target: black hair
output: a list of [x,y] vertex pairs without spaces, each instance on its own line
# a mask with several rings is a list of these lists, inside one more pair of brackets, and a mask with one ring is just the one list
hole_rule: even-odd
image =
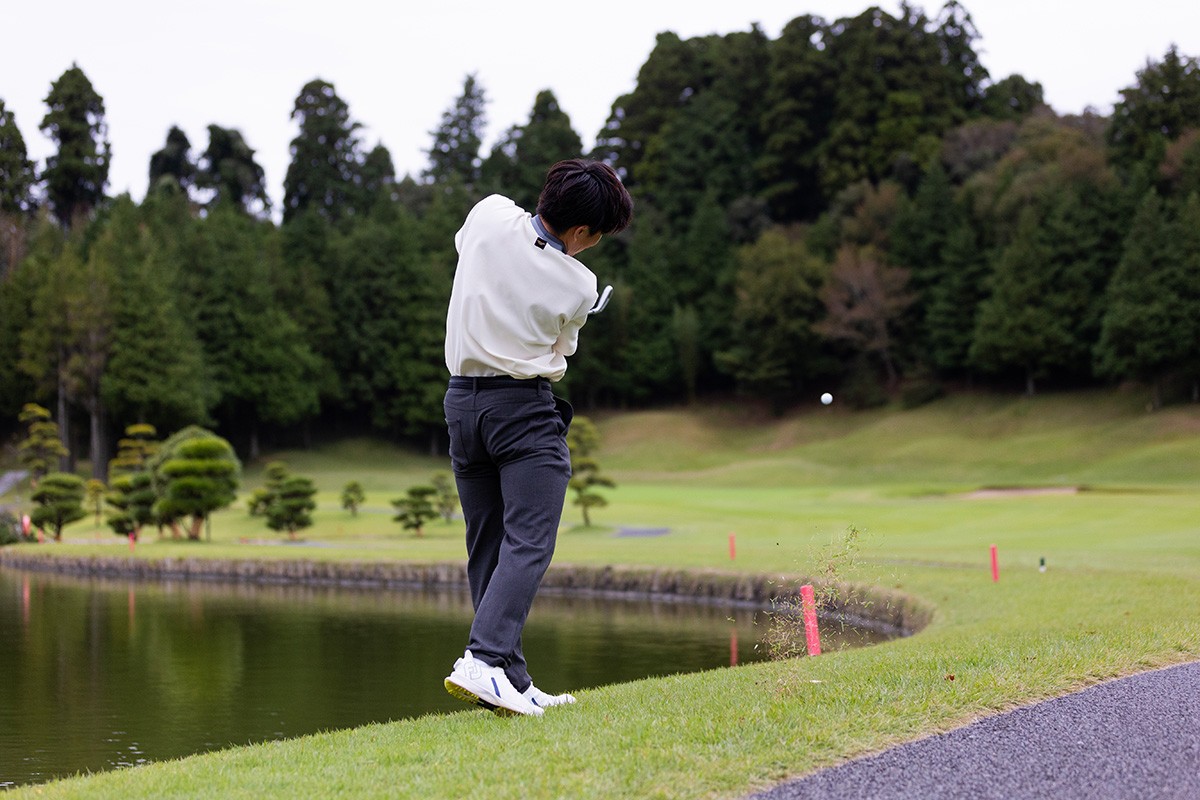
[[556,163],[549,170],[536,208],[538,216],[555,231],[561,233],[579,225],[586,225],[591,233],[612,234],[624,230],[632,221],[633,201],[613,168],[606,163],[581,159],[571,159]]

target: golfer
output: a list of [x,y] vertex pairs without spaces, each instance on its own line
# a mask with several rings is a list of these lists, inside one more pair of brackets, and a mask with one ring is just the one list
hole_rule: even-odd
[[533,216],[500,194],[486,197],[471,210],[455,239],[459,257],[447,318],[445,353],[450,378],[444,404],[453,470],[466,523],[467,571],[475,614],[465,654],[444,682],[451,695],[502,714],[541,715],[546,707],[576,702],[570,694],[550,695],[533,686],[522,651],[521,634],[541,580],[551,560],[571,470],[566,434],[573,413],[570,404],[552,394],[551,384],[563,378],[581,329],[598,300],[596,277],[575,256],[598,243],[603,235],[624,230],[632,219],[632,201],[613,169],[604,163],[575,159],[551,166]]

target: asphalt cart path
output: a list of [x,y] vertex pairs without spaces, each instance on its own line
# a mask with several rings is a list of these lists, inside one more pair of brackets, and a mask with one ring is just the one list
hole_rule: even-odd
[[912,800],[1014,798],[1069,800],[1197,800],[1200,796],[1200,661],[1110,681],[1070,695],[1008,712],[960,728],[814,773],[753,796],[754,800]]

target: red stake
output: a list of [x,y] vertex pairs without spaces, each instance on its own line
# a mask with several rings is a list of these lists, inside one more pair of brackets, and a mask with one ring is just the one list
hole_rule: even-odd
[[813,656],[820,655],[821,651],[813,585],[802,585],[801,590],[802,606],[808,655]]
[[999,570],[997,548],[994,543],[990,548],[991,564],[992,576],[993,582],[999,582]]
[[736,537],[736,534],[730,531],[729,536],[729,554],[730,560],[734,560],[736,556],[736,545],[735,541]]

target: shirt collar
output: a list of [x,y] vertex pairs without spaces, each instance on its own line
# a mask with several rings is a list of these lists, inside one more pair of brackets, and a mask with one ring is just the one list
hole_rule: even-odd
[[531,216],[531,222],[535,231],[540,238],[544,239],[547,243],[565,254],[566,250],[565,244],[548,230],[538,215]]

